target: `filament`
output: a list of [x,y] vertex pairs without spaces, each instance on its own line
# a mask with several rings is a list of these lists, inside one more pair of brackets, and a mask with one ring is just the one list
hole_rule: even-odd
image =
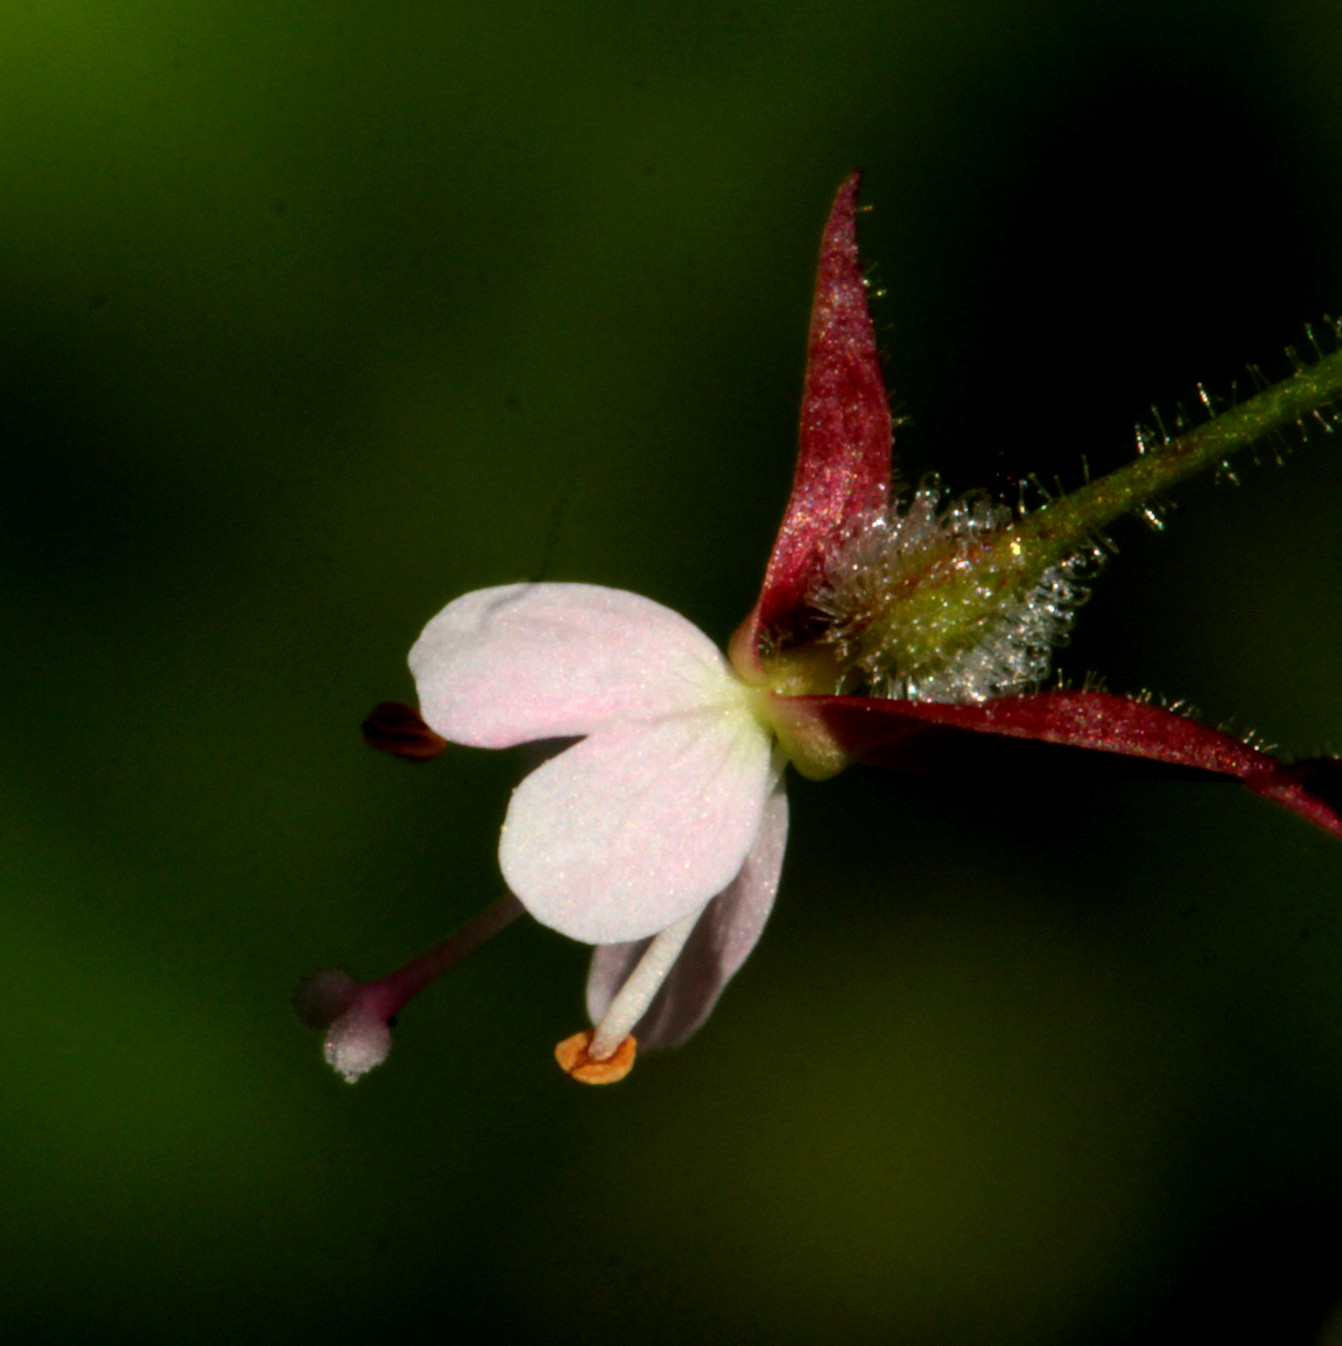
[[669,926],[654,938],[631,974],[626,980],[597,1026],[587,1054],[594,1060],[603,1060],[612,1056],[646,1011],[682,950],[704,909],[699,908]]

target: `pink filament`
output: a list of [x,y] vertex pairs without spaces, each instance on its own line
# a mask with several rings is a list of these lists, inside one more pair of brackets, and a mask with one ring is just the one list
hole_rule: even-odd
[[510,891],[469,920],[439,944],[380,980],[362,984],[354,998],[355,1002],[385,1023],[419,992],[518,918],[525,909]]

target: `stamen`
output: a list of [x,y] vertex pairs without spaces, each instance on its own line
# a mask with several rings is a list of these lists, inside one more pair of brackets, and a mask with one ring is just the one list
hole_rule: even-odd
[[596,1029],[587,1054],[595,1061],[606,1060],[614,1054],[646,1011],[683,948],[702,912],[702,907],[669,926],[654,938],[635,968],[611,1003]]
[[555,1057],[562,1070],[577,1081],[589,1084],[604,1084],[617,1082],[625,1077],[633,1067],[636,1054],[636,1038],[627,1035],[612,1055],[603,1060],[593,1060],[589,1051],[595,1030],[586,1029],[559,1043],[555,1049]]
[[341,970],[324,970],[308,980],[294,999],[299,1017],[309,1025],[326,1029],[323,1053],[327,1062],[351,1084],[384,1061],[391,1048],[390,1022],[405,1004],[436,979],[514,921],[524,910],[519,900],[509,892],[467,922],[438,945],[386,977],[374,982],[358,983]]
[[375,749],[415,762],[431,760],[445,752],[448,742],[429,727],[416,710],[401,703],[387,701],[377,705],[362,724],[362,731],[366,742]]
[[438,945],[378,982],[369,984],[363,989],[377,995],[379,1008],[384,1009],[386,1019],[392,1017],[413,997],[456,964],[494,937],[524,913],[524,906],[510,891],[465,923]]

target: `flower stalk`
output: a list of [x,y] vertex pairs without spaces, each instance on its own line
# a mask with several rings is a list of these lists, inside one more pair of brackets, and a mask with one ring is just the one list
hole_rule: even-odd
[[[1145,449],[1134,461],[1020,519],[1010,534],[1046,562],[1050,555],[1055,561],[1106,525],[1203,471],[1224,464],[1233,454],[1312,420],[1331,434],[1342,404],[1342,353],[1341,349],[1297,369],[1291,376],[1262,390],[1248,400],[1213,415],[1208,421],[1163,443]],[[1342,321],[1328,321],[1336,337],[1342,340]]]

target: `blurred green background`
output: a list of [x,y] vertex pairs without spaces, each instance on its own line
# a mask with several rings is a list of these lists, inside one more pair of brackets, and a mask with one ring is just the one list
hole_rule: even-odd
[[[334,962],[377,976],[440,937],[498,892],[494,846],[517,759],[459,750],[422,769],[365,750],[357,726],[374,701],[412,696],[403,657],[423,621],[465,589],[544,574],[647,592],[724,640],[752,602],[789,482],[814,252],[831,193],[853,165],[867,169],[863,231],[909,479],[935,467],[955,490],[1108,469],[1129,456],[1133,422],[1233,383],[1251,359],[1280,374],[1303,323],[1342,305],[1342,9],[1327,0],[1171,0],[1086,6],[1042,0],[318,4],[308,0],[51,0],[0,6],[0,539],[4,677],[0,1033],[0,1339],[16,1343],[484,1341],[982,1343],[1315,1342],[1342,1284],[1342,846],[1238,789],[1173,785],[971,785],[853,771],[821,787],[799,782],[780,906],[761,946],[695,1043],[601,1092],[562,1079],[549,1050],[580,1025],[585,950],[531,924],[511,930],[404,1014],[391,1062],[353,1090],[329,1073],[286,1001],[303,975]],[[1302,754],[1342,740],[1342,456],[1319,434],[1282,469],[1246,465],[1240,490],[1197,483],[1163,537],[1130,524],[1062,666],[1189,700]]]

